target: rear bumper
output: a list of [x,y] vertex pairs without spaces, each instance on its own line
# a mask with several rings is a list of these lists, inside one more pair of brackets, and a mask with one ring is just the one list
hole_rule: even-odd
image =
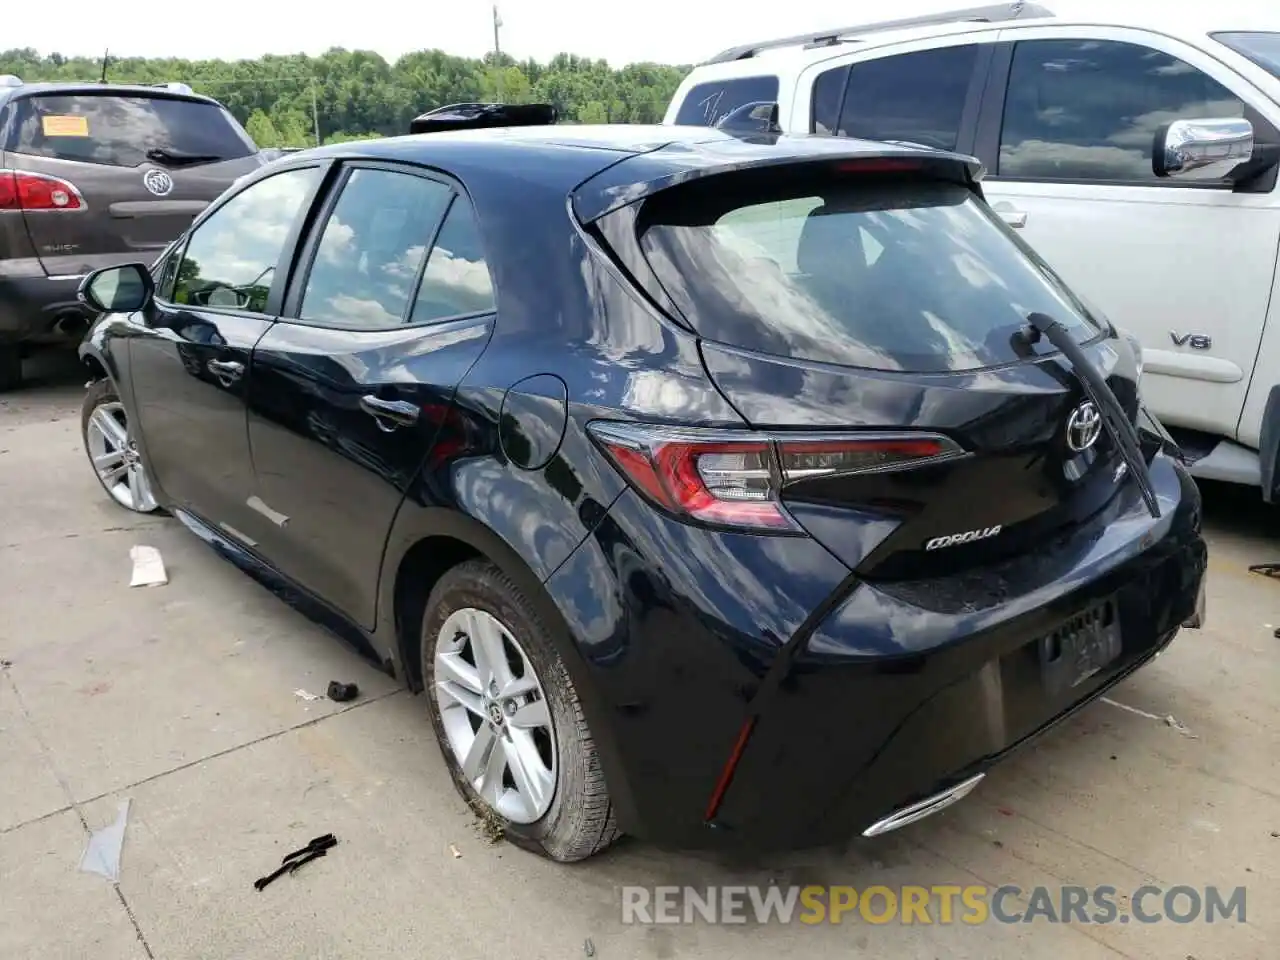
[[[1068,539],[1004,569],[931,582],[876,585],[845,575],[803,624],[777,618],[768,596],[742,596],[736,622],[717,622],[695,591],[669,587],[662,556],[649,554],[642,566],[634,555],[664,541],[651,528],[669,521],[642,519],[626,493],[597,533],[548,583],[554,595],[564,586],[580,604],[588,584],[599,590],[606,575],[616,584],[592,627],[581,609],[571,619],[593,688],[583,696],[602,696],[592,723],[605,722],[606,774],[626,831],[654,840],[684,846],[717,843],[773,848],[825,843],[861,833],[913,805],[971,780],[1008,754],[1093,700],[1159,652],[1197,608],[1206,561],[1197,489],[1183,469],[1161,456],[1152,469],[1164,516],[1155,522],[1126,494]],[[1040,640],[1075,615],[1108,600],[1120,623],[1120,651],[1104,669],[1074,687],[1051,690],[1040,665]],[[816,558],[787,572],[804,592],[832,574]],[[724,772],[741,736],[745,743],[723,791]],[[650,525],[649,536],[619,537],[639,521]],[[710,820],[711,797],[722,793]],[[687,542],[695,557],[709,555]]]
[[87,330],[92,314],[78,301],[77,294],[82,277],[77,276],[14,276],[0,272],[0,344],[22,342],[60,344],[77,344]]

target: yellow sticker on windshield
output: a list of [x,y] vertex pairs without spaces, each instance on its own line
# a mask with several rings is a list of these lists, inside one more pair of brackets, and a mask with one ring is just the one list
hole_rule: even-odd
[[88,118],[81,115],[46,115],[41,118],[42,122],[42,129],[45,136],[56,137],[89,137]]

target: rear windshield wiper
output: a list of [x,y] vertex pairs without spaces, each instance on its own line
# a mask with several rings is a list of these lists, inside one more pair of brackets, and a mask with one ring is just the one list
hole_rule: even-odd
[[1138,485],[1144,502],[1153,518],[1159,518],[1161,514],[1148,469],[1142,454],[1137,431],[1101,374],[1069,331],[1058,321],[1044,313],[1034,312],[1027,315],[1027,322],[1035,331],[1042,335],[1067,358],[1080,380],[1085,393],[1098,409],[1108,433],[1119,450],[1130,474]]
[[173,151],[163,148],[153,148],[147,151],[145,157],[151,161],[172,166],[186,165],[219,161],[226,158],[219,155],[207,154],[189,153],[178,151]]

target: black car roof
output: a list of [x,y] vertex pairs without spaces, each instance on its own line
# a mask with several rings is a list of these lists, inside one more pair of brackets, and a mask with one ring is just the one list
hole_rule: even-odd
[[617,207],[679,183],[707,175],[807,160],[911,157],[952,163],[971,177],[980,176],[981,164],[974,158],[918,146],[837,137],[770,134],[737,135],[715,128],[692,126],[611,124],[530,126],[438,132],[312,148],[289,157],[290,161],[313,157],[358,157],[438,166],[467,183],[488,173],[513,174],[573,197],[574,210],[583,222],[589,222]]
[[83,81],[49,81],[25,83],[10,87],[0,87],[0,105],[10,100],[45,94],[76,95],[109,95],[159,98],[181,100],[218,105],[218,101],[194,92],[190,93],[165,87],[140,84],[129,84],[99,83]]

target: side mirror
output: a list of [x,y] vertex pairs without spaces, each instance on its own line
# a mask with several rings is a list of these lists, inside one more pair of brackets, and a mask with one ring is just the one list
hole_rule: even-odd
[[1236,169],[1251,159],[1254,152],[1254,133],[1250,121],[1240,118],[1178,120],[1161,127],[1156,132],[1152,161],[1153,173],[1158,177],[1192,182],[1223,181]]
[[154,292],[154,281],[148,268],[139,262],[119,266],[103,268],[91,273],[82,281],[78,290],[78,299],[91,309],[100,313],[113,312],[131,313],[143,309],[150,302]]

